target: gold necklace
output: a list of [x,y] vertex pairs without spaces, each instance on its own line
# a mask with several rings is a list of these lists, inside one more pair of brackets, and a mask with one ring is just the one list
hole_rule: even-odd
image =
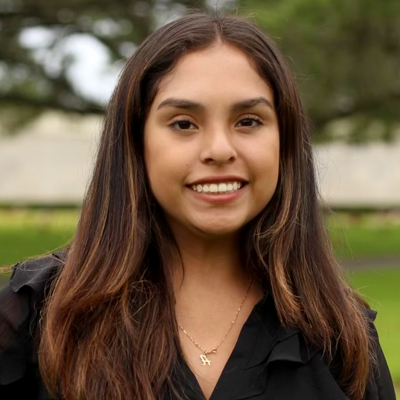
[[234,318],[231,323],[229,328],[219,343],[211,350],[205,350],[201,345],[196,342],[190,334],[188,334],[186,330],[178,323],[179,327],[182,331],[191,341],[198,349],[202,351],[202,354],[199,356],[201,360],[203,366],[207,365],[211,365],[211,361],[208,359],[207,355],[212,354],[216,354],[219,347],[223,343],[230,332],[232,328],[235,323],[245,301],[247,297],[253,282],[253,279],[251,279],[250,283],[237,311]]

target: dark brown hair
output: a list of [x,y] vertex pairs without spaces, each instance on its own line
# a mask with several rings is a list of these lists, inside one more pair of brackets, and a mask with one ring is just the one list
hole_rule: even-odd
[[108,107],[93,176],[85,199],[79,224],[65,263],[58,276],[44,311],[40,349],[40,369],[45,382],[51,392],[65,399],[155,400],[166,391],[173,391],[172,374],[180,348],[174,310],[174,300],[170,272],[171,251],[176,245],[164,217],[149,188],[143,158],[143,125],[160,81],[185,54],[207,47],[218,41],[235,46],[248,55],[257,71],[273,90],[280,131],[280,170],[277,189],[268,205],[245,229],[247,267],[270,287],[282,325],[299,327],[310,342],[323,347],[328,361],[336,354],[340,354],[342,365],[340,384],[352,400],[361,399],[365,390],[370,365],[368,324],[360,307],[367,306],[341,278],[323,225],[318,202],[308,121],[304,113],[295,80],[284,59],[272,41],[252,23],[239,17],[199,13],[183,17],[162,27],[145,40],[126,64]]

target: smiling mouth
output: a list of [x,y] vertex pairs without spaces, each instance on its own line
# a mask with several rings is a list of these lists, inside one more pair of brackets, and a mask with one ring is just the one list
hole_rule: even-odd
[[192,190],[201,193],[215,195],[227,194],[236,192],[245,186],[248,182],[240,182],[236,182],[216,183],[204,184],[188,185],[187,187]]

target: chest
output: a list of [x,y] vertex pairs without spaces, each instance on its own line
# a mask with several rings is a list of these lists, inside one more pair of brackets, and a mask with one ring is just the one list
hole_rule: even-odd
[[[240,331],[235,331],[218,350],[216,354],[207,355],[207,358],[200,356],[205,355],[188,338],[180,337],[185,360],[181,360],[183,368],[182,384],[183,396],[192,400],[303,400],[348,400],[347,396],[343,393],[318,350],[309,351],[301,335],[296,331],[286,334],[280,334],[279,325],[274,326],[272,320],[268,320],[266,315],[253,313],[248,319]],[[206,345],[205,349],[213,348]]]
[[[224,370],[224,369],[233,353],[240,333],[239,328],[234,328],[230,333],[230,335],[218,347],[215,353],[206,354],[198,347],[187,336],[181,332],[181,345],[185,358],[186,364],[195,378],[205,398],[210,399],[213,392]],[[202,347],[206,350],[213,347]]]
[[[240,359],[245,353],[239,354],[235,349],[218,378],[212,376],[212,369],[205,373],[196,373],[187,367],[184,375],[183,398],[194,400],[282,400],[349,400],[330,373],[329,369],[318,353],[306,363],[283,355],[269,363],[267,359],[258,364],[252,364],[251,360]],[[167,400],[177,400],[173,397]]]

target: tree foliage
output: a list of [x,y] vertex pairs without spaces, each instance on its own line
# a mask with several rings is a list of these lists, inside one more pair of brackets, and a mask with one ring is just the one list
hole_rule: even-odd
[[400,122],[400,2],[396,0],[284,0],[246,0],[241,3],[241,9],[244,14],[253,14],[261,26],[274,37],[279,46],[287,56],[291,67],[295,70],[304,99],[317,131],[323,134],[323,130],[331,121],[352,115],[353,127],[350,138],[354,141],[361,141],[367,139],[367,127],[372,120],[384,121],[384,128],[375,133],[374,137],[389,138],[394,124]]
[[[192,0],[64,0],[0,0],[0,106],[3,116],[9,114],[8,110],[18,108],[18,117],[12,119],[11,123],[30,119],[49,108],[80,113],[102,113],[104,104],[101,99],[91,98],[82,93],[70,75],[70,68],[74,61],[72,51],[65,51],[67,41],[72,37],[92,38],[106,49],[109,65],[123,60],[132,53],[137,45],[156,27],[171,18],[182,13],[185,7],[201,6],[201,2]],[[39,38],[32,48],[24,42],[24,36],[34,31]]]
[[[239,13],[254,16],[259,25],[272,35],[288,58],[289,63],[296,73],[303,97],[317,132],[322,137],[330,130],[324,129],[333,121],[342,117],[352,117],[352,137],[353,141],[365,140],[370,121],[384,121],[383,128],[371,135],[389,139],[392,126],[399,122],[400,98],[400,1],[393,0],[237,0]],[[184,12],[185,7],[194,8],[205,7],[201,0],[88,0],[0,0],[0,113],[11,115],[8,109],[18,107],[18,113],[13,122],[20,123],[31,119],[44,110],[50,108],[81,113],[103,113],[104,103],[95,96],[91,97],[81,91],[69,72],[74,62],[71,52],[62,51],[68,38],[80,36],[91,37],[107,50],[109,64],[121,63],[155,27]],[[27,46],[23,39],[25,34],[33,29],[42,29],[45,34],[39,47],[34,48]]]

